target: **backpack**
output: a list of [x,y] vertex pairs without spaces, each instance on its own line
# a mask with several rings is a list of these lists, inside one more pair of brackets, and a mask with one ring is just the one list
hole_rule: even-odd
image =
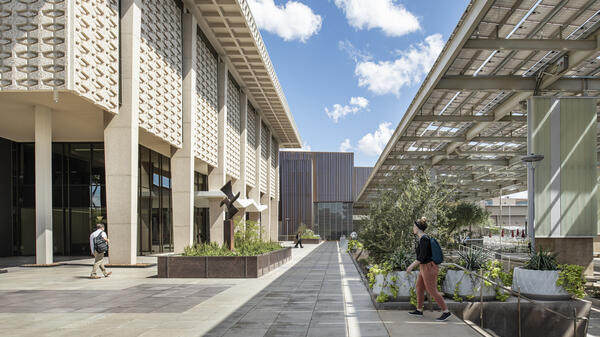
[[435,264],[438,265],[442,263],[444,259],[443,252],[441,248],[441,247],[436,239],[432,237],[430,237],[430,244],[432,255],[432,259]]
[[104,233],[100,232],[93,240],[94,244],[94,250],[99,253],[104,253],[108,252],[108,244],[106,240],[104,239],[102,235]]

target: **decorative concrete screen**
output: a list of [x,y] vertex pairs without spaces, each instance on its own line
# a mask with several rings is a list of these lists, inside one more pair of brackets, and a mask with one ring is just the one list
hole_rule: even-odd
[[198,33],[196,48],[197,49],[196,64],[197,73],[196,80],[197,110],[195,144],[195,155],[202,160],[215,167],[217,166],[218,144],[218,89],[217,84],[218,64],[218,60],[217,56],[205,38]]
[[261,123],[261,147],[260,170],[260,191],[266,193],[267,191],[267,186],[269,167],[268,158],[270,150],[268,146],[269,140],[269,134],[268,129],[265,125]]
[[54,90],[65,90],[72,91],[102,108],[116,114],[119,100],[118,94],[119,70],[118,59],[119,55],[118,44],[119,23],[118,4],[117,0],[59,0],[55,1],[31,0],[5,0],[0,3],[0,91],[23,90],[49,91]]
[[271,187],[270,196],[275,199],[278,194],[277,174],[278,156],[278,145],[274,137],[271,140],[271,154],[270,173]]
[[226,142],[227,174],[236,179],[240,179],[240,135],[241,131],[240,126],[240,90],[237,84],[233,78],[230,75],[228,80],[227,105],[227,115]]
[[182,146],[182,11],[173,0],[145,0],[140,2],[142,11],[141,26],[140,61],[140,111],[139,116],[140,126],[149,132],[177,147]]
[[529,99],[528,126],[530,131],[529,152],[544,155],[544,159],[535,166],[535,215],[536,237],[595,237],[598,232],[597,175],[596,134],[597,130],[596,99],[587,97],[567,98],[534,97]]
[[256,128],[256,122],[257,116],[255,110],[252,105],[248,102],[247,123],[246,164],[246,182],[248,186],[255,187],[256,185],[256,164],[257,160],[256,155],[256,149],[258,144]]

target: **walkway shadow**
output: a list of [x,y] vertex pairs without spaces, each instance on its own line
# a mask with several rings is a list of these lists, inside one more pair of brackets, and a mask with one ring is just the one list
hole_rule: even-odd
[[338,258],[337,243],[330,242],[322,244],[273,281],[269,285],[227,317],[205,335],[211,337],[255,336],[262,337],[287,336],[347,336],[341,276]]

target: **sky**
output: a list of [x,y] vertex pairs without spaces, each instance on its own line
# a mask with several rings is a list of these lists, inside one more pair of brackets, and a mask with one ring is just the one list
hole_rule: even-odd
[[264,41],[303,141],[303,149],[313,151],[343,151],[354,152],[355,166],[374,166],[381,153],[467,6],[469,0],[301,0],[293,1],[271,0],[247,0]]

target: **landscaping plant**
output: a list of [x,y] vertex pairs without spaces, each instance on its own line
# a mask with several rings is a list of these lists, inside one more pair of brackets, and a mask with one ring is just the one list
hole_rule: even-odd
[[446,214],[449,203],[453,201],[453,191],[442,182],[432,179],[430,172],[422,167],[414,170],[400,172],[392,180],[388,189],[381,195],[379,199],[370,205],[368,221],[360,229],[360,237],[365,249],[369,252],[375,263],[383,263],[394,252],[400,249],[413,249],[415,242],[415,237],[411,230],[415,220],[424,216],[430,219],[430,226],[427,232],[438,239],[442,246],[447,246],[449,235],[447,228],[447,219]]
[[558,270],[558,264],[556,260],[557,254],[553,252],[540,248],[537,252],[531,255],[530,258],[524,266],[526,269],[537,270]]

